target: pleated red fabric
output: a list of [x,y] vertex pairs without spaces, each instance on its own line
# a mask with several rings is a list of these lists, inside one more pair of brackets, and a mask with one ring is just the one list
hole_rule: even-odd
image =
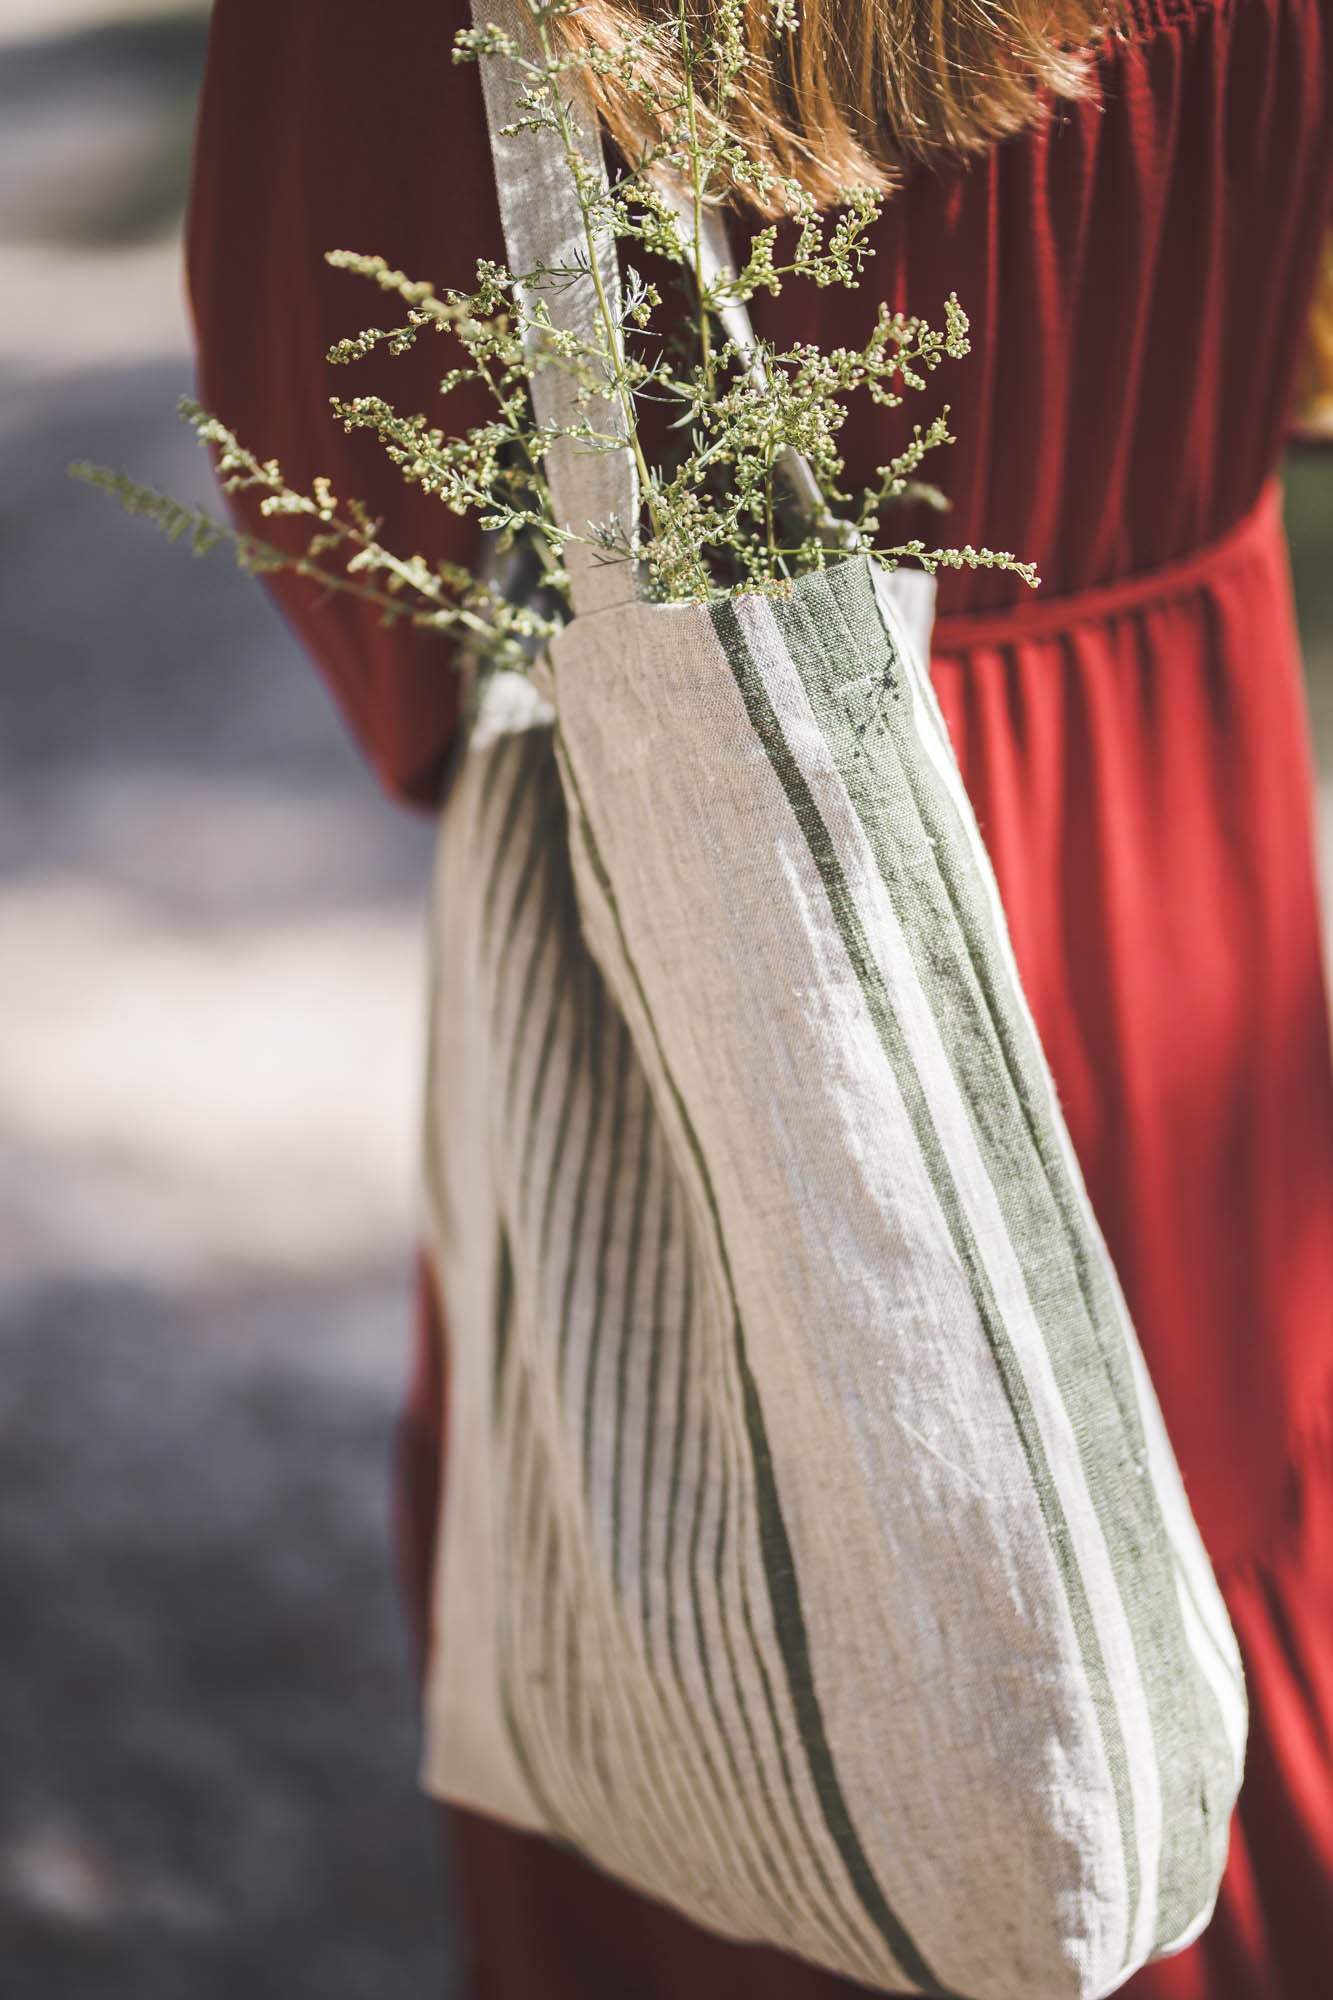
[[[1218,1915],[1195,1946],[1130,1981],[1129,2000],[1328,2000],[1333,1993],[1333,1065],[1314,873],[1309,739],[1274,470],[1282,445],[1333,182],[1333,29],[1325,0],[1136,0],[1134,34],[1101,55],[1099,94],[963,169],[917,176],[885,212],[863,295],[787,291],[758,317],[772,338],[852,339],[881,298],[930,314],[953,288],[972,318],[974,350],[946,382],[958,444],[939,473],[955,501],[943,538],[1012,547],[1043,570],[1042,594],[986,571],[944,576],[932,670],[996,870],[1022,972],[1096,1208],[1126,1289],[1174,1445],[1245,1654],[1253,1712],[1250,1755]],[[204,397],[257,448],[368,498],[400,541],[466,560],[463,524],[396,486],[376,457],[329,428],[319,354],[357,318],[358,294],[317,262],[335,244],[375,250],[448,284],[500,249],[476,77],[447,63],[464,0],[401,0],[369,19],[359,0],[217,0],[198,145],[189,255]],[[776,1954],[715,1939],[536,1838],[457,1812],[451,1818],[474,2000],[828,2000],[860,1990]],[[284,584],[279,592],[385,782],[403,798],[437,800],[456,713],[446,663],[359,610]],[[430,1274],[422,1267],[418,1374],[402,1427],[400,1521],[408,1589],[426,1645],[430,1574],[447,1431],[445,1341]],[[869,478],[917,413],[864,410],[849,428],[849,477]],[[425,404],[431,369],[381,380],[405,406]]]

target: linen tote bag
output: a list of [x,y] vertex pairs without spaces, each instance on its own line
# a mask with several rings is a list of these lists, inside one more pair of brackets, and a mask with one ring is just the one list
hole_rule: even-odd
[[[480,688],[441,830],[434,897],[427,1143],[428,1234],[451,1332],[451,1431],[427,1716],[426,1784],[442,1796],[553,1838],[719,1934],[771,1943],[876,1989],[1017,2000],[1109,1994],[1146,1959],[1188,1943],[1212,1913],[1241,1769],[1246,1712],[1239,1660],[1021,992],[992,875],[905,612],[920,585],[855,556],[797,582],[789,601],[636,602],[633,569],[570,548],[574,617],[530,676],[494,672]],[[517,85],[497,59],[483,64],[503,217],[514,270],[567,267],[582,230],[563,160],[543,133],[510,134]],[[557,446],[547,462],[558,517],[574,526],[637,515],[630,454]],[[586,286],[563,283],[546,300],[559,326],[590,311]],[[538,416],[549,422],[568,386],[547,369],[533,380]],[[518,6],[480,3],[478,18],[521,33]],[[596,130],[584,119],[586,159],[601,172]]]

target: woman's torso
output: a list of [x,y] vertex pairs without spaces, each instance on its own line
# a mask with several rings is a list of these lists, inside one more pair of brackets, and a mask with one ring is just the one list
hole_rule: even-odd
[[[1324,0],[1135,0],[1131,36],[1103,58],[1100,95],[1058,108],[1048,126],[1007,142],[965,168],[918,174],[883,211],[861,294],[792,292],[755,315],[763,332],[835,342],[859,331],[879,299],[938,320],[943,299],[953,289],[971,320],[971,355],[943,368],[897,417],[865,408],[845,432],[849,477],[866,482],[908,423],[946,398],[957,443],[931,462],[953,506],[944,521],[918,510],[909,525],[933,541],[1006,547],[1038,565],[1045,595],[1062,595],[1157,567],[1221,536],[1251,507],[1282,450],[1333,186],[1333,16]],[[950,613],[1013,603],[1025,593],[1015,577],[968,570],[941,578],[941,609]]]
[[[916,175],[887,205],[874,234],[876,254],[857,295],[793,285],[754,314],[771,338],[847,341],[869,326],[879,300],[935,318],[953,289],[972,320],[972,349],[899,414],[859,409],[845,434],[849,480],[869,480],[912,422],[947,397],[957,445],[938,454],[935,475],[954,500],[951,517],[904,518],[903,533],[1010,548],[1039,567],[1048,597],[1147,570],[1217,538],[1247,511],[1280,453],[1333,186],[1333,37],[1328,0],[1135,0],[1136,29],[1101,57],[1098,92],[969,164]],[[464,562],[476,551],[472,526],[404,485],[368,436],[344,436],[329,419],[328,394],[353,385],[318,364],[328,346],[374,313],[374,300],[321,262],[328,248],[352,243],[441,285],[469,286],[477,257],[503,254],[477,73],[449,62],[453,37],[469,20],[468,0],[399,0],[387,19],[349,0],[220,0],[214,11],[192,190],[189,268],[205,401],[300,482],[327,471],[338,491],[362,494],[394,543]],[[376,613],[347,599],[330,606],[298,581],[277,586],[390,787],[430,796],[457,716],[435,641],[381,627]],[[433,410],[440,357],[426,344],[402,360],[361,364],[355,387]],[[949,613],[1016,602],[1025,587],[1005,574],[966,571],[941,578],[941,608]],[[488,417],[485,396],[459,390],[445,412],[458,429]]]

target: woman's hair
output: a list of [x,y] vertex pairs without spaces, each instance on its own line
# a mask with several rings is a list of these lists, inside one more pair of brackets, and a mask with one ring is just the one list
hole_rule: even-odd
[[[741,0],[745,61],[742,90],[726,105],[726,125],[756,165],[797,181],[824,206],[850,188],[889,188],[911,164],[975,152],[1041,118],[1049,97],[1076,97],[1090,88],[1089,47],[1123,18],[1129,0],[798,0],[794,27],[775,26],[773,0]],[[673,0],[586,0],[559,22],[570,47],[637,45],[635,69],[651,78],[664,100],[678,94],[683,80],[678,53],[641,37]],[[643,113],[608,75],[591,79],[608,130],[629,151],[642,136]],[[716,34],[717,0],[684,0],[694,46],[705,49]],[[753,205],[779,213],[784,202],[778,194]],[[705,103],[710,101],[706,65],[697,77]]]

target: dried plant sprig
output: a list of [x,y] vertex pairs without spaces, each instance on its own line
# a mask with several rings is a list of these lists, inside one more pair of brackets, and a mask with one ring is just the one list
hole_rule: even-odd
[[[636,563],[651,595],[671,603],[736,591],[786,595],[797,576],[859,548],[892,566],[1009,568],[1035,586],[1035,571],[1008,552],[892,539],[884,518],[908,500],[946,508],[940,489],[917,476],[928,454],[950,442],[947,404],[859,492],[847,489],[840,439],[854,397],[894,409],[968,349],[968,320],[955,296],[945,301],[943,327],[882,307],[865,342],[831,349],[736,338],[734,310],[795,280],[854,290],[868,259],[882,198],[861,188],[830,218],[795,184],[778,186],[731,137],[721,110],[744,86],[744,0],[720,0],[709,40],[695,44],[687,6],[619,45],[572,52],[555,31],[578,0],[524,0],[529,30],[521,41],[492,25],[458,35],[454,60],[513,63],[522,76],[514,133],[545,132],[557,140],[582,218],[584,244],[567,268],[513,272],[490,260],[478,264],[472,291],[441,290],[368,254],[335,249],[328,262],[369,282],[404,308],[397,326],[368,328],[335,344],[326,358],[347,367],[378,351],[399,357],[436,333],[448,337],[451,361],[438,380],[443,401],[466,384],[491,398],[490,418],[462,432],[374,395],[332,397],[333,418],[347,430],[371,432],[405,479],[486,530],[497,564],[521,546],[538,585],[539,604],[512,604],[490,576],[389,548],[364,505],[338,499],[325,479],[302,492],[193,402],[181,405],[229,493],[258,495],[261,516],[308,523],[309,533],[284,548],[116,474],[85,465],[72,469],[201,554],[223,542],[252,574],[291,570],[506,665],[524,665],[568,613],[567,548],[591,545],[601,560]],[[583,451],[631,450],[640,479],[642,518],[572,526],[556,521],[543,461],[559,439]],[[586,162],[568,92],[581,70],[610,76],[642,106],[643,146],[608,185]],[[707,224],[741,190],[788,210],[794,227],[753,230],[734,268],[702,277]],[[591,284],[597,303],[591,333],[575,336],[553,323],[548,299],[570,284]],[[625,255],[637,249],[678,268],[690,281],[688,309],[665,315],[662,292]],[[537,423],[530,385],[546,369],[560,370],[575,389],[562,423]],[[651,406],[666,405],[672,449],[667,463],[652,459],[643,422]],[[618,297],[605,284],[598,247],[609,238],[619,245],[623,279]],[[821,499],[817,509],[796,505],[791,469],[802,460]],[[664,101],[659,88],[665,51],[682,82]],[[792,7],[774,0],[773,32],[791,32]],[[598,415],[610,406],[620,413],[617,431]]]

